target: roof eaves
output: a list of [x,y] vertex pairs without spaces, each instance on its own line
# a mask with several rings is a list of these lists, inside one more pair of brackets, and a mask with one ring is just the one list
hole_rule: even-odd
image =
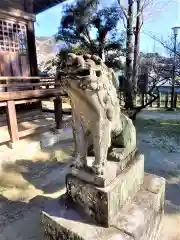
[[66,0],[35,0],[34,3],[34,14],[38,14],[52,7],[56,6],[56,5],[61,3],[65,1]]

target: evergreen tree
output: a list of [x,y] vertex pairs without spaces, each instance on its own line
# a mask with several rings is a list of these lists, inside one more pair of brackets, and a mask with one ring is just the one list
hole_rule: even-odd
[[56,40],[64,41],[67,45],[68,51],[72,51],[72,46],[77,46],[79,51],[81,49],[80,53],[85,51],[91,54],[95,54],[99,56],[104,60],[107,65],[114,68],[121,67],[120,56],[124,55],[123,54],[124,36],[122,32],[117,31],[117,26],[121,19],[122,15],[117,6],[113,6],[101,9],[98,9],[98,1],[79,0],[74,4],[66,5],[58,32],[56,35]]

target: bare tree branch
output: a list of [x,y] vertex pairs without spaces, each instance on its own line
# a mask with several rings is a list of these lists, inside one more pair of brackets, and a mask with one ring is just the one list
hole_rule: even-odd
[[121,10],[123,13],[125,18],[127,19],[128,17],[127,9],[121,4],[121,0],[117,0]]

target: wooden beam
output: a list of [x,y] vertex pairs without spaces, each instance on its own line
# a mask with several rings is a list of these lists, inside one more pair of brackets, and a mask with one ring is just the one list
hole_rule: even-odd
[[43,125],[28,129],[24,130],[19,132],[19,138],[20,138],[30,135],[37,133],[37,131],[43,129],[43,128],[47,130],[48,129],[54,128],[55,127],[55,123],[51,123],[47,124],[43,124]]
[[61,93],[60,89],[44,89],[42,90],[34,90],[20,91],[4,92],[0,93],[0,101],[18,100],[24,99],[41,98],[51,97],[56,96],[60,94],[62,94]]
[[0,81],[4,81],[15,80],[21,80],[19,81],[24,80],[39,80],[43,82],[44,81],[55,81],[55,78],[53,77],[48,77],[32,76],[31,77],[25,76],[0,76]]
[[[17,105],[29,103],[42,101],[46,101],[50,98],[54,98],[56,96],[49,96],[51,97],[43,98],[39,98],[35,99],[37,98],[33,99],[34,98],[30,99],[17,100],[13,101],[15,102],[15,105]],[[8,106],[7,105],[7,101],[4,101],[0,102],[0,107]],[[65,94],[61,94],[61,98],[63,96],[67,97],[67,95]]]
[[8,16],[12,18],[16,18],[17,22],[19,20],[17,19],[22,20],[28,20],[35,21],[36,19],[35,15],[27,12],[25,12],[21,10],[10,7],[6,7],[8,8],[6,10],[2,9],[0,9],[0,15],[4,16]]
[[[55,123],[49,123],[51,124],[46,124],[36,127],[24,130],[19,132],[19,138],[21,138],[34,134],[41,132],[44,132],[44,128],[46,131],[50,129],[55,128]],[[5,137],[2,139],[0,139],[0,144],[7,142],[11,139],[10,138],[8,135],[7,137]],[[12,147],[14,147],[13,145],[12,143]]]
[[38,74],[37,60],[36,49],[35,38],[34,23],[33,21],[29,21],[27,25],[27,37],[28,53],[30,66],[31,76],[37,76]]
[[7,102],[7,111],[8,127],[9,133],[11,138],[11,142],[14,143],[18,141],[19,139],[18,127],[17,123],[17,119],[15,106],[14,101],[11,100]]
[[17,100],[15,101],[15,105],[17,105],[29,103],[33,103],[41,101],[44,101],[48,99],[38,98],[40,99],[29,99],[21,100]]
[[24,7],[25,11],[29,13],[33,13],[34,11],[34,0],[24,0]]
[[[17,100],[13,101],[15,102],[15,105],[19,105],[29,103],[33,103],[41,101],[47,101],[47,98],[40,98],[36,99],[31,99]],[[7,102],[5,100],[4,102],[0,102],[0,107],[2,107],[7,106]]]
[[20,83],[0,84],[0,87],[5,88],[6,86],[6,88],[21,87],[25,87],[23,88],[30,87],[34,87],[49,86],[59,86],[61,85],[54,83],[56,82],[41,82],[39,83]]
[[35,1],[34,2],[34,12],[35,14],[39,14],[39,13],[48,9],[60,3],[66,1],[64,0],[52,0],[54,1],[50,0],[37,0]]
[[[32,121],[36,119],[43,119],[41,118],[45,119],[43,118],[47,116],[41,111],[38,109],[39,110],[34,110],[21,113],[18,113],[17,116],[17,123],[25,122],[28,121]],[[1,124],[7,125],[7,118],[6,114],[2,114],[0,120],[0,124],[3,125]]]
[[57,96],[54,100],[54,107],[55,115],[56,129],[60,129],[61,127],[62,122],[63,118],[62,102],[62,100],[60,96]]

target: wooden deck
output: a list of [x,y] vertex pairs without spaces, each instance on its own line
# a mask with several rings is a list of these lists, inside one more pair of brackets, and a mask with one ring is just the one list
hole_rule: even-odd
[[[0,138],[0,143],[2,143],[10,140],[12,144],[12,147],[18,142],[20,138],[33,134],[37,129],[42,128],[49,128],[53,127],[54,122],[51,117],[50,119],[45,117],[42,112],[33,115],[29,109],[30,116],[31,124],[30,124],[20,116],[17,115],[17,106],[24,104],[35,103],[39,103],[45,100],[51,99],[54,103],[54,112],[55,126],[57,129],[61,129],[62,115],[62,96],[65,94],[62,90],[60,86],[54,78],[42,78],[38,76],[36,77],[23,77],[0,77],[0,82],[3,84],[0,84],[1,89],[0,96],[0,107],[6,107],[6,116],[1,116],[4,120],[0,121],[1,125]],[[39,118],[43,119],[40,125]],[[42,109],[39,110],[42,111]]]
[[[40,111],[33,111],[31,112],[27,112],[19,114],[17,114],[18,130],[19,133],[25,132],[29,132],[31,134],[37,133],[37,131],[41,131],[43,127],[45,131],[51,128],[55,128],[55,123],[54,114],[48,113],[44,113]],[[0,143],[2,144],[11,140],[10,137],[9,131],[8,130],[7,119],[6,115],[2,115],[1,117],[0,115]]]
[[[56,128],[56,124],[54,110],[54,105],[53,101],[42,101],[42,106],[45,111],[42,112],[41,109],[30,111],[27,110],[23,112],[19,113],[17,113],[17,118],[18,132],[20,133],[24,132],[26,133],[30,133],[27,135],[32,135],[37,133],[41,133],[47,131],[49,130],[47,129],[54,129]],[[6,144],[7,143],[11,141],[11,140],[8,128],[8,122],[7,115],[5,114],[1,114],[0,117],[0,145]],[[63,103],[62,105],[63,111],[65,115],[69,113],[70,111],[69,106],[70,108],[69,103]],[[63,127],[66,125],[66,121],[64,121],[65,118],[63,117],[62,125]],[[23,135],[19,138],[23,138]]]

